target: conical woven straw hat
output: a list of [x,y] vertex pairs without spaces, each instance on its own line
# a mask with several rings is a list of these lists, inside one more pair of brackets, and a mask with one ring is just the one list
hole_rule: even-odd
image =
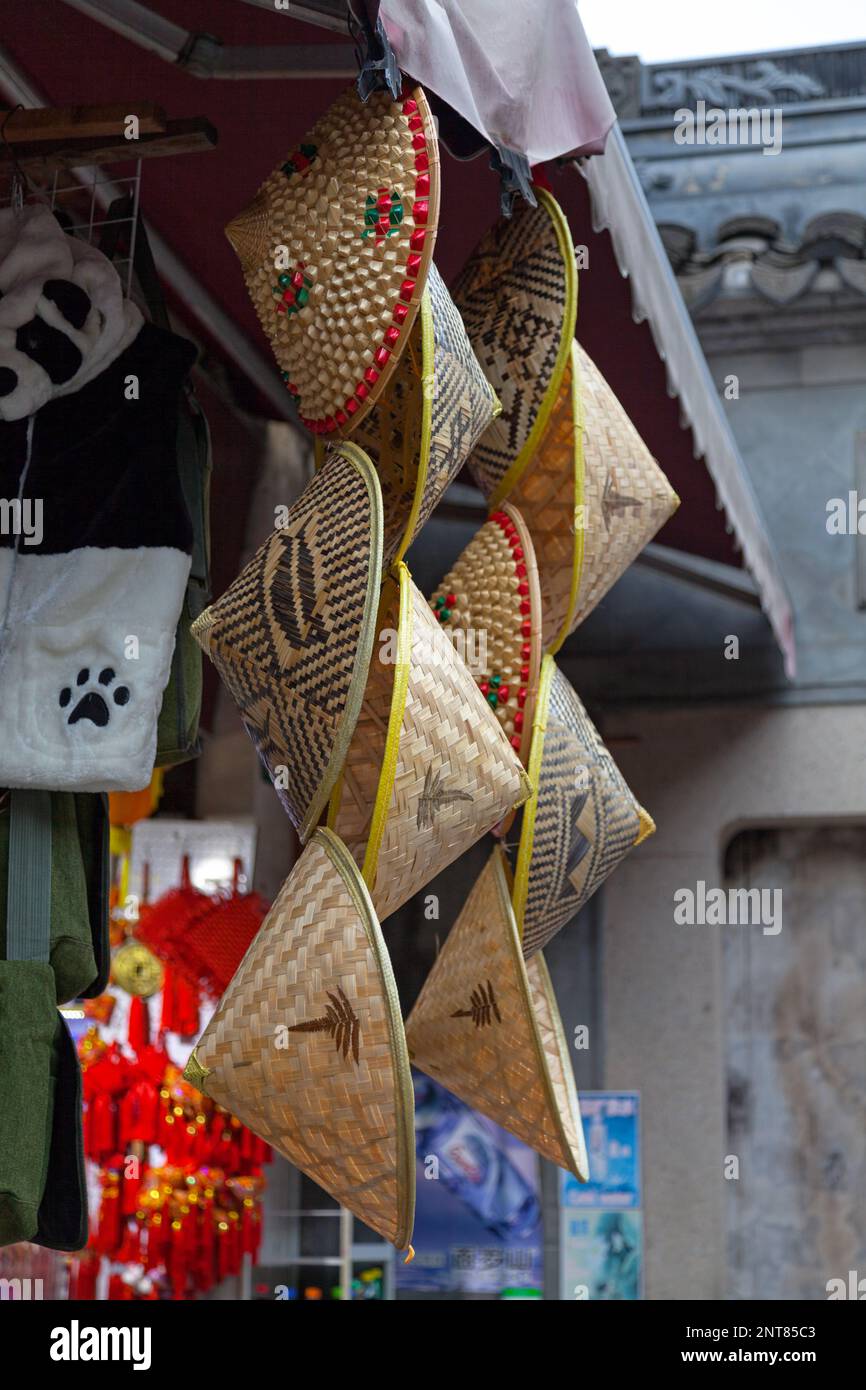
[[400,906],[530,795],[530,783],[512,746],[461,657],[439,625],[402,564],[384,586],[379,616],[379,633],[361,712],[329,813],[329,822],[347,845],[361,867],[380,921]]
[[190,1058],[184,1074],[189,1081],[234,1114],[397,1248],[408,1246],[414,1217],[414,1106],[405,1037],[391,964],[367,890],[344,846],[328,830],[317,829],[285,883]]
[[274,532],[222,597],[192,624],[193,635],[215,664],[241,712],[242,719],[302,840],[314,827],[336,779],[360,709],[372,648],[382,560],[382,510],[378,478],[368,458],[351,444],[345,444],[331,454],[290,511],[286,525]]
[[541,601],[534,545],[521,514],[506,503],[476,533],[431,598],[431,607],[442,628],[453,640],[460,634],[466,656],[471,649],[474,658],[473,671],[480,688],[525,766],[528,761],[534,708],[541,662]]
[[521,202],[510,219],[500,218],[482,240],[458,278],[453,293],[473,347],[503,409],[474,449],[469,465],[479,486],[488,498],[503,500],[502,482],[532,456],[544,432],[567,365],[576,322],[577,273],[569,226],[555,199],[545,189],[535,186],[536,208]]
[[523,813],[512,904],[525,958],[530,958],[570,921],[629,851],[655,830],[653,822],[633,796],[572,686],[548,655],[543,661],[529,770],[534,792]]
[[384,560],[401,559],[500,407],[472,349],[460,316],[435,266],[431,264],[420,312],[398,364],[378,402],[353,433],[353,439],[376,463],[382,486],[385,525]]
[[589,1176],[581,1119],[570,1060],[548,972],[540,955],[524,962],[511,906],[504,854],[498,845],[480,876],[433,967],[407,1023],[406,1034],[412,1063],[449,1089],[456,1096],[583,1181]]
[[[539,205],[532,216],[524,208],[517,228],[503,220],[493,228],[466,267],[454,292],[474,347],[504,407],[501,416],[488,428],[469,460],[469,468],[493,508],[508,498],[522,513],[535,541],[542,599],[544,649],[554,654],[678,507],[678,499],[616,397],[586,352],[573,339],[576,305],[576,270],[569,231],[561,210],[550,195],[538,189]],[[525,256],[520,227],[525,224],[528,252]]]
[[383,91],[362,102],[353,87],[342,95],[320,119],[297,149],[270,175],[251,204],[225,228],[242,264],[247,288],[304,423],[318,433],[349,433],[382,392],[404,347],[419,307],[435,239],[439,201],[438,151],[432,118],[422,90],[406,90],[396,103]]
[[[565,622],[569,633],[588,615],[680,505],[678,497],[600,371],[579,344],[575,344],[582,433],[582,486],[576,509],[583,525],[582,563],[574,609]],[[554,454],[557,446],[555,435],[549,443]],[[543,464],[545,472],[553,465]]]
[[545,649],[554,654],[568,635],[582,622],[676,510],[678,498],[614,394],[586,352],[576,341],[540,446],[506,490],[510,501],[522,510],[537,546],[543,600]]

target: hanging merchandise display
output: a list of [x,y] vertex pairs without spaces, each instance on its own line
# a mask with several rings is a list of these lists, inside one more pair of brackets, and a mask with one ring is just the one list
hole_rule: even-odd
[[403,557],[500,406],[471,348],[462,320],[437,270],[431,262],[419,312],[394,372],[374,407],[352,433],[353,442],[363,448],[377,467],[383,498],[384,530],[383,557],[385,564]]
[[263,1188],[262,1168],[271,1158],[267,1146],[220,1107],[198,1094],[186,1083],[161,1046],[106,1043],[95,1026],[80,1041],[85,1101],[85,1153],[98,1170],[99,1201],[87,1251],[76,1259],[71,1290],[79,1298],[95,1298],[97,1275],[105,1268],[108,1299],[155,1297],[191,1298],[206,1292],[225,1278],[239,1273],[244,1255],[256,1258],[261,1238],[260,1198]]
[[241,712],[243,722],[270,776],[278,797],[304,840],[315,826],[335,781],[359,713],[374,637],[375,613],[382,563],[382,503],[375,470],[362,452],[344,446],[332,452],[289,512],[285,525],[275,531],[225,593],[193,624],[193,635],[214,663]]
[[109,795],[109,814],[112,828],[131,827],[139,821],[150,817],[156,810],[163,793],[164,775],[162,769],[156,768],[149,784],[139,791],[122,793],[116,792]]
[[540,954],[525,962],[511,903],[509,872],[501,846],[496,846],[441,950],[405,1027],[411,1062],[465,1102],[583,1181],[588,1177],[586,1150],[570,1059],[548,972]]
[[[170,767],[197,757],[201,750],[199,736],[203,674],[202,654],[190,631],[192,622],[201,614],[211,597],[210,491],[212,467],[210,431],[206,417],[198,401],[190,378],[184,382],[178,409],[176,451],[179,484],[190,523],[192,535],[191,562],[182,608],[177,625],[169,678],[163,694],[157,727],[156,768]],[[137,282],[155,326],[170,331],[170,320],[163,291],[156,269],[146,224],[140,217],[136,218],[133,260]]]
[[470,672],[401,563],[383,586],[377,622],[378,639],[356,728],[329,810],[329,824],[346,843],[361,868],[380,921],[394,911],[528,797],[531,788],[514,750]]
[[192,531],[191,564],[182,607],[177,626],[169,679],[162,696],[157,728],[156,767],[167,768],[197,757],[201,750],[199,735],[203,677],[201,652],[191,633],[191,625],[202,613],[211,597],[210,556],[210,484],[212,467],[209,432],[206,418],[188,381],[182,395],[178,420],[177,455],[179,480]]
[[241,860],[235,859],[231,886],[221,890],[212,896],[201,893],[190,884],[189,859],[183,856],[181,888],[171,890],[154,904],[142,906],[136,928],[137,939],[153,947],[163,961],[196,990],[217,1001],[223,994],[269,910],[269,904],[260,894],[240,892]]
[[[19,525],[0,536],[0,705],[0,918],[0,1246],[25,1239],[71,1252],[71,1291],[81,1298],[191,1300],[260,1258],[263,1168],[276,1150],[374,1233],[412,1257],[417,1143],[410,1063],[489,1120],[585,1184],[588,1158],[568,1048],[542,950],[654,824],[634,797],[553,655],[675,510],[678,500],[615,396],[576,340],[577,267],[568,224],[543,178],[485,236],[449,292],[432,259],[441,217],[437,127],[424,91],[410,79],[367,93],[394,65],[384,31],[364,24],[364,78],[331,105],[225,228],[295,413],[315,443],[316,473],[219,598],[210,602],[210,433],[189,381],[196,349],[172,332],[134,185],[126,241],[109,212],[101,246],[130,265],[126,294],[108,256],[76,239],[47,205],[21,206],[17,165],[12,210],[0,212],[0,496],[17,500]],[[211,810],[211,787],[169,783],[170,813],[142,827],[159,806],[166,770],[198,755],[203,651],[217,669],[301,845],[272,906],[251,887],[254,819],[190,824],[194,794]],[[497,838],[405,1024],[381,924],[490,832]],[[465,464],[485,497],[489,515],[427,601],[404,558]],[[542,1221],[535,1186],[509,1161],[510,1202],[499,1209],[496,1175],[462,1183],[457,1138],[451,1186],[499,1238],[520,1221],[526,1238]],[[456,109],[489,135],[493,108],[484,84],[510,69],[455,32],[432,56],[455,55]],[[555,95],[554,127],[604,145],[606,102],[590,87],[590,102]],[[489,136],[515,178],[540,134],[534,116],[518,139]],[[77,1047],[56,1004],[75,998],[86,1019]],[[165,114],[152,109],[145,138],[168,136]],[[422,4],[416,10],[393,41],[412,46]],[[263,468],[285,482],[276,445]],[[571,50],[585,49],[579,23],[568,30]],[[133,279],[148,320],[128,298]],[[110,127],[108,107],[87,118]],[[526,72],[530,45],[510,70]]]
[[569,226],[559,206],[547,189],[535,184],[538,206],[520,205],[510,219],[500,219],[486,235],[460,275],[453,292],[474,348],[503,407],[474,450],[468,465],[492,509],[507,499],[521,512],[534,539],[541,581],[544,649],[554,654],[678,507],[678,499],[611,390],[574,337],[577,303],[577,273]]
[[[91,998],[100,994],[107,983],[109,962],[108,909],[109,851],[106,798],[96,794],[49,793],[50,827],[46,827],[49,843],[49,885],[45,907],[49,919],[50,959],[57,1002],[62,1004],[75,998]],[[7,958],[7,916],[11,881],[21,874],[22,839],[12,836],[12,808],[17,796],[13,791],[0,794],[0,960]]]
[[396,103],[387,92],[375,92],[365,104],[352,86],[330,107],[300,144],[264,183],[252,203],[228,225],[226,232],[241,261],[247,288],[304,424],[316,433],[344,435],[353,431],[385,389],[407,341],[420,306],[435,239],[439,205],[439,161],[433,121],[423,91],[407,87]]
[[[142,903],[128,893],[130,833],[114,829],[116,899],[112,927],[116,948],[112,957],[111,990],[83,1010],[93,1022],[79,1042],[84,1084],[84,1154],[97,1171],[89,1187],[98,1193],[87,1249],[72,1265],[70,1289],[78,1298],[197,1298],[256,1258],[261,1237],[260,1199],[264,1184],[262,1169],[271,1156],[267,1145],[228,1113],[185,1082],[174,1057],[200,1031],[200,988],[130,932],[142,930],[152,914],[158,943],[171,942],[175,928],[183,936],[204,907],[209,914],[223,910],[235,894],[204,895],[191,887],[187,864],[183,864],[181,885],[148,904],[149,870],[143,874]],[[248,895],[239,897],[242,913]]]
[[515,873],[513,907],[525,958],[531,957],[573,918],[628,852],[655,831],[653,820],[634,798],[572,686],[548,655],[543,662],[529,770],[534,792],[523,812]]
[[470,656],[480,688],[525,766],[528,760],[533,717],[541,663],[542,611],[538,569],[531,535],[520,513],[507,503],[481,527],[431,597],[431,606],[444,631]]
[[5,945],[0,975],[0,1246],[26,1239],[61,1250],[77,1249],[87,1240],[87,1212],[82,1154],[80,1077],[75,1049],[66,1023],[57,1007],[57,988],[51,956],[56,953],[64,971],[74,964],[97,994],[105,983],[94,979],[96,961],[86,944],[51,930],[59,918],[52,918],[52,848],[53,828],[52,799],[48,792],[14,791],[9,798],[8,869],[5,904]]
[[75,393],[98,376],[129,347],[143,325],[141,313],[124,295],[119,277],[108,259],[87,242],[65,234],[53,212],[43,203],[0,210],[0,421],[23,421],[49,402]]
[[191,1084],[227,1108],[398,1249],[408,1246],[413,1222],[415,1173],[412,1088],[402,1019],[390,963],[368,890],[347,848],[331,831],[319,828],[304,849],[191,1056],[184,1073]]
[[149,901],[149,872],[145,872],[144,897],[139,906],[134,928],[136,938],[154,951],[164,960],[172,960],[175,943],[186,936],[197,921],[213,908],[213,898],[194,886],[191,881],[189,855],[183,855],[181,862],[180,883],[166,892],[153,903]]
[[[0,386],[25,377],[16,358],[23,353],[37,371],[67,383],[32,415],[0,421],[0,495],[21,500],[22,528],[0,535],[0,631],[0,695],[4,710],[4,736],[0,750],[1,785],[75,791],[136,790],[150,781],[156,749],[158,720],[190,568],[192,533],[178,477],[176,448],[179,394],[194,357],[192,344],[137,318],[98,359],[99,371],[70,372],[71,361],[81,362],[90,323],[98,324],[102,311],[75,280],[52,279],[54,261],[39,262],[40,293],[23,277],[33,222],[25,219],[18,242],[6,240],[7,257],[0,265],[4,293],[0,305],[7,324],[32,304],[35,317],[17,327],[15,349],[0,347]],[[127,324],[117,273],[97,251],[87,248],[99,289],[113,276],[118,312]],[[57,258],[69,257],[72,239],[49,214]]]
[[[235,697],[282,801],[305,840],[345,764],[344,786],[363,788],[355,807],[362,819],[330,810],[330,823],[367,862],[368,884],[375,885],[377,858],[381,879],[372,896],[381,917],[386,916],[530,794],[513,750],[458,653],[442,634],[404,568],[388,582],[380,604],[381,496],[377,475],[363,452],[348,442],[330,454],[288,518],[222,598],[208,609],[194,629]],[[377,836],[366,849],[371,822]]]

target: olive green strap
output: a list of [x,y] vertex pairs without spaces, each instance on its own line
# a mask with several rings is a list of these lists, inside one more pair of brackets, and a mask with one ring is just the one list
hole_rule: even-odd
[[7,900],[6,953],[9,960],[48,962],[50,958],[52,832],[51,795],[49,791],[19,790],[10,791],[10,822]]

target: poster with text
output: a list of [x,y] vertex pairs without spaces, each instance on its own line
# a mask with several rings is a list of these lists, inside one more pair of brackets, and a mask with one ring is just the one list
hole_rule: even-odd
[[488,1119],[476,1113],[428,1077],[415,1074],[417,1178],[416,1218],[413,1237],[414,1261],[396,1266],[397,1289],[419,1292],[453,1292],[498,1293],[505,1289],[540,1289],[542,1285],[542,1247],[539,1163],[535,1153]]
[[640,1151],[640,1098],[637,1092],[583,1092],[579,1099],[589,1159],[590,1181],[582,1185],[572,1174],[560,1173],[560,1253],[561,1299],[638,1300],[642,1295],[643,1244]]
[[572,1175],[563,1174],[562,1195],[563,1205],[609,1209],[639,1208],[641,1204],[640,1148],[639,1143],[640,1098],[638,1092],[612,1092],[590,1091],[580,1094],[580,1107],[589,1160],[590,1182],[581,1185]]
[[563,1209],[561,1232],[561,1299],[566,1300],[597,1300],[632,1301],[641,1299],[642,1259],[642,1217],[640,1211],[603,1211],[580,1208]]

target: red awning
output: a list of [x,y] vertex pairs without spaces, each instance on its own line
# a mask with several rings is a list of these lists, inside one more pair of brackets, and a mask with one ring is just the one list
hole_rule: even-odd
[[[223,227],[346,84],[346,79],[204,80],[137,45],[59,0],[41,0],[37,19],[31,0],[3,0],[5,64],[0,56],[0,90],[8,102],[59,105],[79,103],[157,101],[174,117],[205,115],[220,137],[215,152],[144,161],[141,207],[164,245],[156,259],[182,317],[256,384],[261,410],[273,415],[285,399]],[[680,510],[657,538],[668,547],[750,569],[791,674],[794,666],[793,619],[784,585],[744,467],[621,136],[614,129],[605,152],[578,168],[546,166],[556,195],[569,216],[575,242],[589,248],[589,268],[580,275],[577,336],[604,373],[682,499]],[[462,164],[443,152],[442,212],[436,259],[446,280],[452,277],[498,211],[498,180],[482,158]],[[160,8],[177,25],[250,49],[290,44],[346,44],[340,37],[234,0],[173,0]]]

